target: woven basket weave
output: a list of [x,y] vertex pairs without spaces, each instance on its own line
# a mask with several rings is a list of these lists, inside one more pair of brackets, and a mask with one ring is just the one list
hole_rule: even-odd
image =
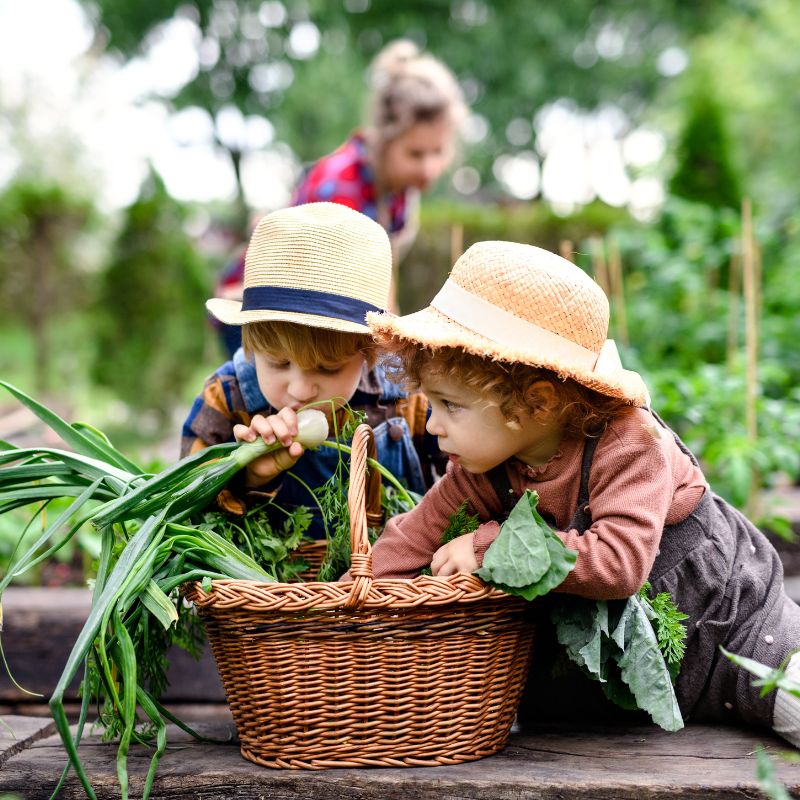
[[278,584],[216,579],[207,594],[197,582],[185,588],[203,618],[239,735],[243,757],[267,767],[320,769],[332,767],[448,765],[477,759],[499,751],[506,743],[528,670],[533,633],[525,602],[492,588],[470,575],[373,580],[371,569],[367,505],[373,518],[380,506],[380,477],[374,469],[365,480],[367,454],[374,451],[371,427],[362,424],[353,439],[349,501],[352,549],[351,582]]

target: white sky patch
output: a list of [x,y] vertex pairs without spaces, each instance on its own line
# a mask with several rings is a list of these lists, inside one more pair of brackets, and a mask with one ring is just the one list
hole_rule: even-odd
[[656,67],[660,74],[666,77],[673,77],[678,75],[686,69],[689,63],[689,57],[687,52],[681,48],[676,46],[672,46],[660,53],[656,62]]
[[643,168],[658,162],[663,157],[666,147],[665,137],[659,132],[645,128],[638,128],[626,136],[623,141],[623,156],[626,164],[636,168]]
[[214,122],[207,110],[199,107],[194,106],[186,108],[171,115],[169,122],[169,131],[175,142],[181,145],[186,145],[206,143],[212,141],[214,136]]
[[320,31],[315,24],[309,21],[304,21],[296,24],[292,27],[288,38],[287,51],[293,57],[299,59],[308,59],[314,56],[319,48],[321,39]]
[[473,144],[479,143],[485,139],[489,131],[489,124],[485,117],[476,113],[470,113],[461,125],[461,135],[465,142]]
[[644,222],[652,221],[656,218],[657,214],[665,199],[665,194],[662,182],[652,177],[643,177],[636,180],[631,184],[629,209],[632,215],[637,219]]
[[300,165],[285,145],[270,150],[252,153],[245,157],[242,164],[242,180],[245,196],[251,207],[267,212],[286,206],[290,201],[292,188],[300,173]]
[[218,200],[233,201],[236,195],[236,185],[234,172],[230,160],[223,151],[208,144],[181,146],[164,142],[153,158],[153,164],[161,175],[170,194],[178,200],[208,202]]
[[201,30],[194,22],[184,17],[170,20],[158,26],[145,42],[146,54],[143,59],[147,84],[164,97],[172,97],[187,83],[195,77],[199,70],[199,48],[202,38]]
[[496,178],[513,197],[524,200],[532,199],[539,193],[541,181],[541,173],[538,159],[532,151],[524,151],[517,154],[501,156],[496,159],[493,165],[493,171]]
[[599,198],[609,205],[619,207],[626,204],[630,194],[630,182],[625,170],[619,141],[611,138],[606,138],[597,141],[589,146],[589,165],[592,185]]

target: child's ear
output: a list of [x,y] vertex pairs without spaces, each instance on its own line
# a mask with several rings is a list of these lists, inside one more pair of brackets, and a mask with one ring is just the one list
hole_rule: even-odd
[[548,416],[555,413],[557,409],[558,397],[556,390],[552,383],[546,380],[542,379],[533,382],[528,386],[525,392],[525,400],[532,415],[537,415]]

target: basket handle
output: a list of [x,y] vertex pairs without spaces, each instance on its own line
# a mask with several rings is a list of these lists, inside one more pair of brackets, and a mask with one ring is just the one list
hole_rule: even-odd
[[352,439],[348,499],[351,535],[351,564],[350,571],[353,581],[345,607],[351,608],[362,606],[366,599],[373,581],[371,548],[368,536],[368,527],[382,522],[380,473],[376,470],[367,471],[367,458],[377,458],[373,430],[368,424],[362,424],[357,427]]

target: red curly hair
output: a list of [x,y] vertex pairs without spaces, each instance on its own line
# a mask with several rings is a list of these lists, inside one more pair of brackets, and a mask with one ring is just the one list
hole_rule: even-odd
[[419,388],[423,376],[432,372],[485,396],[489,402],[496,404],[504,417],[509,421],[519,423],[522,414],[535,414],[548,408],[544,396],[531,387],[537,382],[545,380],[552,386],[557,400],[554,412],[566,435],[577,437],[600,436],[611,420],[631,406],[626,401],[604,395],[586,387],[571,378],[562,379],[553,371],[520,363],[504,362],[474,355],[456,347],[426,348],[414,342],[387,335],[377,335],[377,340],[381,349],[390,355],[386,363],[389,376],[411,389]]

